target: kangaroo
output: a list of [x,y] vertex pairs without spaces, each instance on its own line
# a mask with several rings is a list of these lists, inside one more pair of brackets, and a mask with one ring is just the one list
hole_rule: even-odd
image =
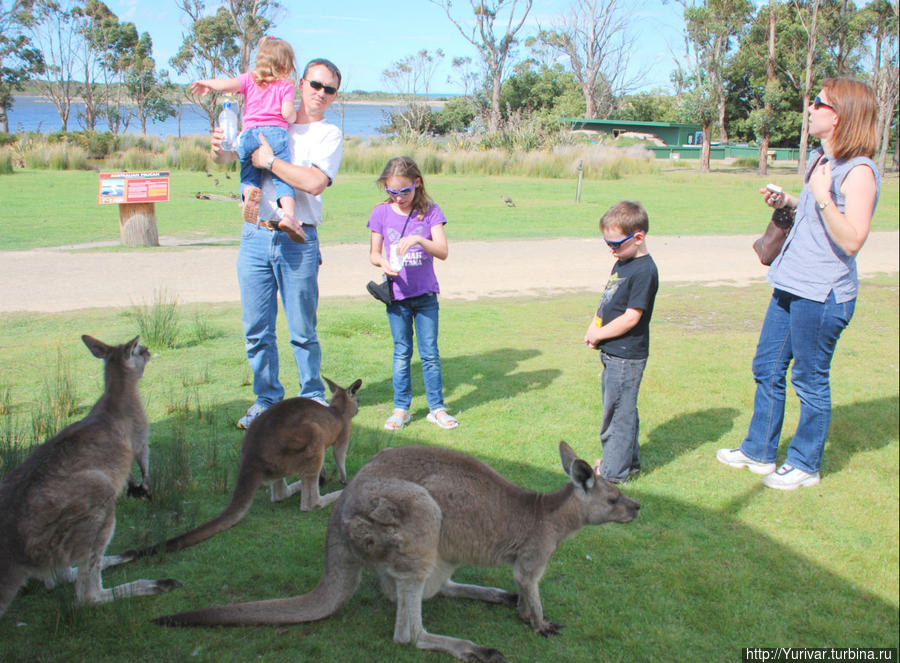
[[[229,503],[218,516],[183,534],[145,549],[128,551],[122,555],[123,561],[130,561],[161,551],[172,552],[195,545],[237,524],[250,509],[256,490],[264,483],[271,483],[271,498],[273,502],[285,499],[300,491],[300,511],[309,511],[326,506],[337,500],[342,490],[320,495],[318,481],[326,449],[331,446],[341,483],[346,485],[346,456],[350,438],[351,420],[358,411],[357,393],[362,383],[357,379],[348,389],[343,389],[328,379],[324,378],[333,394],[330,406],[305,398],[292,398],[280,401],[257,417],[244,435],[239,466],[233,494]],[[301,479],[289,485],[284,477],[298,473]]]
[[[128,487],[130,494],[149,498],[148,438],[149,430],[137,385],[150,358],[147,348],[138,344],[139,336],[125,344],[113,347],[84,334],[82,340],[94,356],[104,361],[105,391],[85,418],[68,426],[38,447],[0,483],[0,617],[4,613],[28,578],[34,576],[43,577],[48,588],[61,581],[75,582],[75,599],[78,604],[98,603],[128,596],[160,594],[181,585],[175,580],[138,580],[108,589],[102,587],[101,570],[116,562],[103,555],[113,535],[115,523],[115,500]],[[142,480],[139,484],[130,474],[135,459],[142,473]]]
[[[517,486],[471,456],[453,450],[415,446],[383,449],[361,468],[334,506],[327,529],[324,573],[313,591],[298,597],[227,605],[160,617],[155,623],[172,626],[283,624],[320,620],[333,614],[355,593],[364,566],[376,572],[383,592],[397,605],[393,640],[427,650],[438,650],[467,661],[505,661],[501,652],[463,639],[427,633],[422,625],[421,602],[437,594],[518,606],[519,616],[541,635],[560,634],[561,625],[544,618],[538,585],[547,564],[559,543],[586,524],[626,523],[638,516],[639,503],[621,494],[617,487],[596,475],[588,463],[578,458],[566,442],[558,444],[562,465],[572,482],[552,493],[539,493]],[[462,564],[486,566],[512,565],[518,594],[494,588],[452,582],[453,571]]]

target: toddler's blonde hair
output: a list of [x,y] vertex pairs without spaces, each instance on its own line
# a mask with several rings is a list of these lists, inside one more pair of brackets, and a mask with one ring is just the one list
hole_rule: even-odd
[[285,41],[279,38],[267,36],[263,36],[258,43],[255,65],[252,74],[255,81],[258,85],[266,85],[278,79],[288,79],[295,72],[294,53],[292,47]]

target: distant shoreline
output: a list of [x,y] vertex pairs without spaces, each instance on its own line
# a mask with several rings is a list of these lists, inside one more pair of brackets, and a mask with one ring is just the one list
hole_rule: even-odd
[[[377,99],[365,99],[349,98],[339,95],[334,105],[344,104],[349,105],[388,106],[402,106],[406,104],[405,100],[387,95],[383,98]],[[52,99],[46,95],[34,94],[18,94],[14,96],[14,102],[20,99],[33,102],[48,103],[53,103]],[[433,107],[441,108],[446,104],[447,99],[442,98],[440,99],[429,99],[424,102]],[[84,99],[79,96],[71,97],[71,103],[84,104]],[[181,104],[197,106],[188,100],[184,100]]]

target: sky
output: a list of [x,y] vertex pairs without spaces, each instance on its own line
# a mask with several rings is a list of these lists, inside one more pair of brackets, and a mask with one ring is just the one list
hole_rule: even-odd
[[[390,91],[381,74],[401,59],[427,48],[430,53],[442,48],[446,56],[431,82],[431,93],[463,93],[462,85],[447,80],[455,77],[451,63],[454,57],[471,57],[474,63],[480,61],[476,49],[465,40],[440,7],[426,0],[411,0],[405,3],[364,0],[337,0],[332,3],[316,3],[293,0],[281,0],[282,7],[270,34],[286,39],[294,47],[298,68],[314,57],[326,57],[337,64],[343,75],[343,91]],[[631,23],[637,39],[629,70],[635,76],[642,74],[638,89],[669,88],[669,73],[674,69],[674,54],[682,51],[682,30],[681,7],[673,0],[623,0],[632,16]],[[172,71],[167,60],[177,52],[186,32],[185,19],[172,0],[106,0],[106,4],[121,20],[135,23],[138,33],[150,32],[158,67],[170,70],[171,77],[181,83],[189,82]],[[522,39],[536,33],[538,25],[549,26],[568,8],[570,0],[536,0],[527,22],[519,34]],[[457,0],[454,16],[471,19],[469,2]],[[529,52],[524,46],[518,46],[518,53],[521,57]],[[208,0],[208,6],[215,6],[215,0]]]

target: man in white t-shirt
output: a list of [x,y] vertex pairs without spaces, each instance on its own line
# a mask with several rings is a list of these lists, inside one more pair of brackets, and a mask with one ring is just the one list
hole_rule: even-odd
[[[252,155],[254,165],[272,172],[295,188],[296,198],[295,220],[280,218],[275,190],[270,177],[264,175],[258,223],[243,222],[237,266],[242,306],[242,320],[247,356],[253,371],[253,390],[257,398],[236,426],[245,430],[259,414],[284,398],[285,391],[280,382],[276,333],[277,296],[280,292],[299,375],[300,390],[298,395],[325,403],[325,388],[320,375],[321,351],[316,332],[318,293],[318,271],[321,260],[317,231],[322,219],[322,192],[331,184],[339,169],[343,146],[341,130],[324,120],[324,114],[335,99],[341,80],[339,69],[327,59],[314,59],[307,64],[300,85],[301,104],[296,123],[287,130],[291,162],[276,158],[266,142]],[[217,129],[213,134],[212,157],[220,163],[235,159],[234,153],[219,151],[221,135]]]

